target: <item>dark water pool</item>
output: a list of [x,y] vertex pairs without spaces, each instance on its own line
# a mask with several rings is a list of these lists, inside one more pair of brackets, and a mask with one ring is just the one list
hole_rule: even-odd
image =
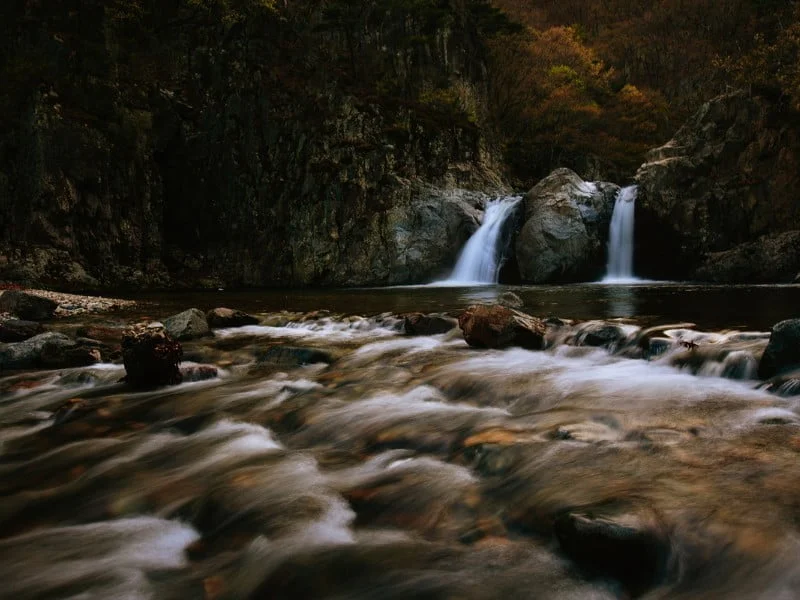
[[703,328],[745,328],[766,329],[780,320],[800,316],[800,285],[717,286],[687,283],[638,283],[621,285],[583,284],[544,286],[435,287],[429,286],[376,288],[176,292],[137,296],[146,303],[136,311],[154,313],[146,315],[159,317],[192,307],[207,309],[219,306],[229,306],[252,312],[329,310],[342,313],[371,315],[384,312],[437,311],[458,310],[473,302],[494,302],[502,292],[511,291],[520,296],[525,304],[524,310],[536,315],[581,319],[610,318],[633,318],[645,322],[690,321]]

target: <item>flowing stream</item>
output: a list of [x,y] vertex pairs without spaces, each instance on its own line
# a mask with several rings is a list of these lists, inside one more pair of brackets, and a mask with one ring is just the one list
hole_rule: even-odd
[[462,251],[451,276],[445,283],[456,285],[489,284],[497,284],[501,266],[502,236],[505,224],[521,200],[519,196],[496,199],[487,203],[482,224],[471,237]]
[[609,236],[607,274],[604,281],[610,283],[622,283],[636,281],[633,272],[634,237],[634,224],[635,204],[638,186],[630,186],[621,189],[616,200],[611,220]]
[[[468,347],[459,331],[416,337],[405,335],[403,319],[392,313],[348,313],[260,311],[261,325],[216,331],[214,336],[184,344],[186,379],[180,386],[134,392],[118,382],[124,373],[120,364],[0,374],[0,573],[7,598],[260,599],[513,599],[736,598],[740,599],[795,598],[800,587],[800,403],[796,397],[766,391],[752,377],[769,333],[724,325],[711,332],[652,318],[645,327],[638,321],[551,321],[545,351],[476,349]],[[318,350],[313,365],[266,352],[276,346]],[[91,324],[117,331],[133,314],[95,317]],[[594,521],[575,545],[570,536],[570,519]],[[163,318],[164,307],[143,305],[136,317]],[[797,304],[797,288],[780,288],[787,297],[786,312]],[[65,321],[60,328],[70,333],[82,323]],[[596,532],[614,526],[610,539]]]

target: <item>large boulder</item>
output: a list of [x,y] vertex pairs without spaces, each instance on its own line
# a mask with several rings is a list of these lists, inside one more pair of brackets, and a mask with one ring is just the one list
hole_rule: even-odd
[[209,327],[213,329],[230,328],[236,328],[251,325],[256,325],[260,322],[258,318],[239,310],[221,307],[210,310],[206,315],[206,319]]
[[67,368],[91,365],[101,361],[101,354],[99,348],[95,345],[74,340],[63,334],[55,332],[47,332],[21,342],[8,344],[0,346],[0,370],[14,369],[55,368]]
[[42,325],[38,322],[12,319],[4,322],[0,322],[0,342],[5,343],[12,343],[24,341],[39,334],[43,333],[44,329]]
[[175,339],[185,341],[211,335],[210,329],[204,313],[198,309],[193,308],[167,318],[163,321],[164,328],[169,335]]
[[179,366],[183,353],[181,344],[170,336],[161,323],[150,323],[148,324],[138,324],[124,331],[122,341],[122,355],[126,373],[125,381],[133,387],[144,388],[177,384],[183,381]]
[[52,318],[59,303],[49,299],[20,291],[10,290],[0,293],[0,312],[9,312],[24,320],[39,321]]
[[[635,179],[639,186],[636,210],[636,253],[638,274],[658,278],[688,278],[726,282],[765,281],[791,281],[800,269],[800,257],[792,242],[776,238],[758,240],[763,236],[793,231],[796,239],[800,228],[800,205],[797,201],[797,191],[800,187],[800,131],[786,116],[787,108],[779,100],[738,92],[719,97],[703,105],[666,145],[649,152]],[[775,263],[761,263],[766,269],[759,274],[756,264],[778,258]]]
[[521,278],[525,281],[536,283],[555,281],[572,281],[598,278],[603,272],[607,254],[606,247],[611,216],[615,199],[620,189],[614,184],[599,182],[585,182],[570,169],[558,169],[541,181],[524,196],[525,222],[516,240],[516,256]]
[[543,349],[546,330],[544,322],[539,319],[513,309],[499,305],[473,305],[468,308],[459,316],[458,323],[464,334],[464,338],[470,346],[486,348],[505,348],[515,346],[536,350]]
[[767,346],[762,356],[758,370],[758,376],[762,379],[767,379],[800,367],[800,319],[793,319],[780,322],[774,326]]

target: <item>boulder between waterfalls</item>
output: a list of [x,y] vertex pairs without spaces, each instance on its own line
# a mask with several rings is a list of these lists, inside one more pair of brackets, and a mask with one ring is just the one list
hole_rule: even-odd
[[606,245],[614,201],[620,189],[615,184],[599,182],[595,183],[586,182],[570,169],[558,169],[541,181],[524,196],[525,222],[516,240],[516,256],[521,276],[524,281],[538,283],[598,278],[603,272],[606,256]]
[[458,323],[464,334],[464,338],[470,346],[485,348],[504,348],[516,346],[534,350],[539,350],[543,348],[546,329],[544,322],[539,319],[513,309],[499,305],[473,305],[466,309],[458,318]]
[[122,353],[126,374],[125,382],[134,387],[143,388],[182,383],[182,377],[179,366],[183,353],[181,344],[173,339],[160,323],[137,324],[124,332],[122,340]]

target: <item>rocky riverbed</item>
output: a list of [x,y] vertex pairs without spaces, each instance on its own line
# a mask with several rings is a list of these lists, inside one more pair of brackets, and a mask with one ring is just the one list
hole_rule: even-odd
[[[792,597],[798,589],[800,438],[799,322],[790,320],[771,331],[724,330],[700,331],[690,323],[639,323],[634,320],[539,319],[506,294],[505,305],[487,304],[449,312],[363,315],[327,312],[192,310],[156,317],[132,329],[133,312],[86,315],[45,324],[58,330],[0,346],[0,569],[8,597],[245,598],[530,598],[597,598]],[[175,364],[179,377],[169,381],[131,381],[133,361],[147,355],[144,339]],[[92,363],[49,367],[54,337],[97,352]],[[34,366],[11,370],[1,359],[47,335]]]

